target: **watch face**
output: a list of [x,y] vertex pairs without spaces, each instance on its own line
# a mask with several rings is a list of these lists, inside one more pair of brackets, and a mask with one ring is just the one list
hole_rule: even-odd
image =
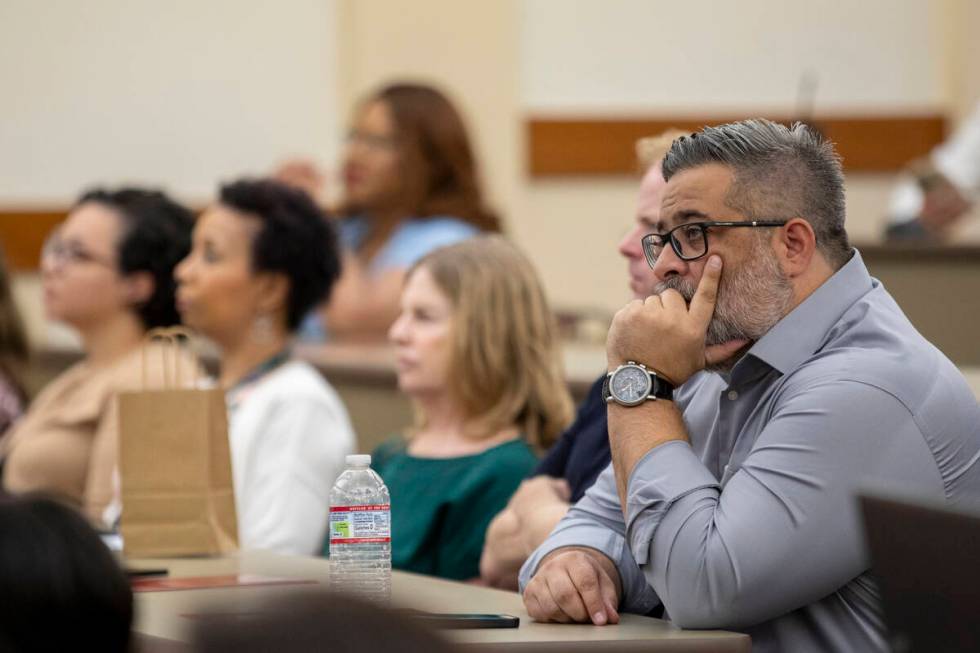
[[643,369],[634,365],[626,365],[615,372],[610,379],[610,393],[619,403],[628,404],[636,404],[644,401],[650,392],[651,381],[648,373]]

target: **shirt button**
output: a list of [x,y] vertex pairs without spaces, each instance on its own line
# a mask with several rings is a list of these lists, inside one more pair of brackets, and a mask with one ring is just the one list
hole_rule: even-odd
[[734,401],[737,400],[738,396],[739,396],[737,391],[732,390],[731,392],[730,390],[727,396],[730,401]]

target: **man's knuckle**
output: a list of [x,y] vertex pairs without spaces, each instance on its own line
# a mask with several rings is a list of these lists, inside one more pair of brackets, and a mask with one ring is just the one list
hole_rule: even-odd
[[599,582],[597,577],[594,572],[593,572],[578,578],[577,585],[581,593],[593,593],[597,591],[599,587]]
[[553,590],[553,596],[556,602],[560,605],[571,603],[577,598],[578,594],[573,588],[567,586],[563,586]]

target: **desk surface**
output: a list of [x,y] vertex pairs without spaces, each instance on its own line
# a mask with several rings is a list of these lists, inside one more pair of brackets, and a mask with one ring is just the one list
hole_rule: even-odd
[[[520,617],[520,627],[515,629],[451,631],[449,637],[461,644],[507,647],[508,651],[534,650],[607,651],[750,651],[750,638],[745,635],[720,631],[694,631],[680,630],[661,620],[633,615],[622,615],[621,623],[614,626],[540,624],[530,619],[518,594],[395,571],[393,575],[392,589],[394,605],[437,612],[507,613]],[[274,597],[300,587],[296,585],[263,586],[136,593],[136,621],[134,629],[137,633],[167,640],[186,640],[191,620],[182,615],[204,612],[210,609],[225,612],[247,611],[258,598]],[[233,557],[213,559],[131,560],[129,566],[148,568],[167,567],[172,578],[245,573],[315,580],[324,584],[328,583],[329,568],[326,559],[283,556],[258,551],[240,553]]]

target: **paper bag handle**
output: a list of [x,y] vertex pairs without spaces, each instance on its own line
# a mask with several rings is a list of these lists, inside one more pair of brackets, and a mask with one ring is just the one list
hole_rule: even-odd
[[[164,381],[164,388],[172,388],[180,386],[182,376],[181,372],[180,337],[185,338],[189,344],[195,342],[194,333],[185,327],[179,326],[156,328],[149,330],[144,337],[141,347],[142,389],[146,390],[148,386],[148,373],[147,358],[149,345],[157,340],[167,343],[161,350],[162,365]],[[200,379],[200,357],[195,354],[194,358],[197,363],[192,371],[195,386]]]

